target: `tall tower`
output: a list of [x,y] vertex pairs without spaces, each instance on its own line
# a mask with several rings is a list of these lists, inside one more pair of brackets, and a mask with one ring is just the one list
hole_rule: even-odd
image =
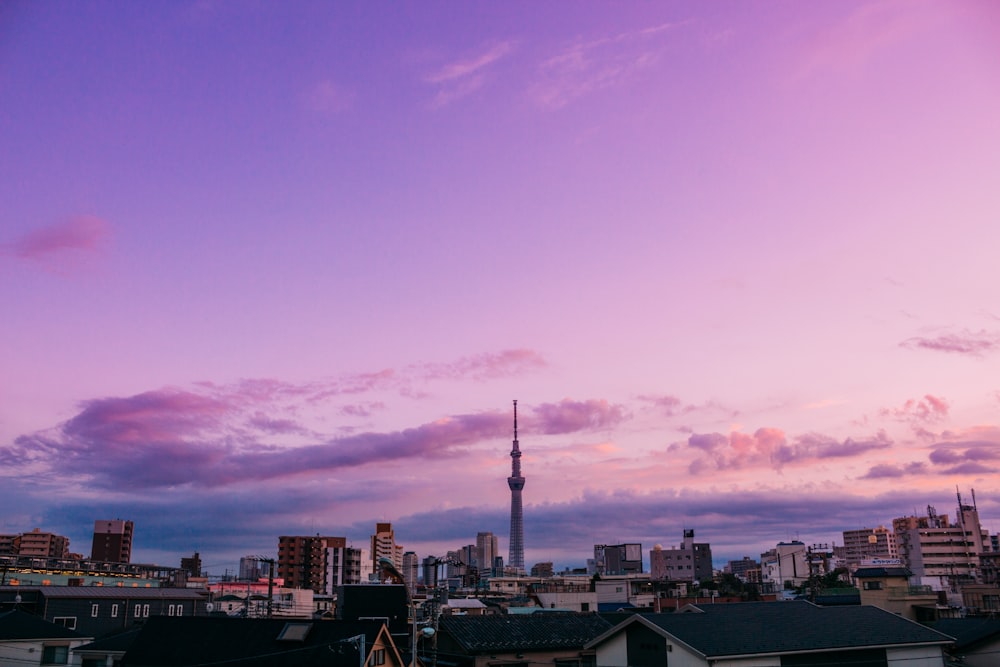
[[524,571],[524,558],[522,492],[526,479],[522,476],[520,462],[521,454],[517,434],[517,401],[514,399],[514,430],[513,447],[511,452],[512,464],[512,474],[507,480],[511,493],[510,534],[508,566],[520,573]]

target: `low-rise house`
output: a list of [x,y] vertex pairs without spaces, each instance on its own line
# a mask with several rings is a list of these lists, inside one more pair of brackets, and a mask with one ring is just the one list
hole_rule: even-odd
[[143,627],[126,652],[121,667],[183,667],[208,664],[245,665],[249,667],[404,667],[404,663],[384,624],[378,621],[297,620],[286,619],[250,619],[215,616],[187,618],[153,617]]
[[538,612],[532,615],[441,616],[439,622],[436,644],[438,663],[446,662],[457,667],[540,667],[548,664],[554,667],[585,667],[594,665],[594,651],[584,649],[585,644],[610,628],[612,624],[595,613]]
[[951,637],[878,608],[869,606],[820,607],[805,601],[778,603],[749,603],[692,607],[670,614],[636,615],[620,623],[587,644],[585,648],[596,651],[596,667],[701,667],[782,667],[805,665],[944,667],[944,647],[951,643]]
[[0,612],[0,665],[56,665],[79,664],[71,661],[73,649],[89,642],[91,638],[18,609]]
[[918,622],[933,622],[939,618],[938,608],[939,595],[928,586],[910,584],[911,571],[904,567],[860,567],[853,573],[859,592],[861,605],[872,605]]

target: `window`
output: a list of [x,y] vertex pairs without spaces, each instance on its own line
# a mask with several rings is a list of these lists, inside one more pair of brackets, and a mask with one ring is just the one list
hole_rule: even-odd
[[168,607],[168,616],[174,616],[175,606],[176,605],[170,604]]
[[385,664],[386,660],[385,648],[381,648],[372,651],[370,655],[369,662],[368,661],[369,667],[374,667]]
[[863,584],[863,590],[882,590],[882,581],[865,581]]
[[41,665],[47,665],[53,664],[60,665],[68,664],[69,648],[66,644],[59,646],[43,646]]
[[148,618],[150,609],[150,605],[149,604],[145,604],[144,606],[143,604],[143,616],[144,618]]
[[77,623],[76,617],[53,617],[53,623],[64,627],[71,630],[75,630]]
[[134,616],[135,618],[139,618],[141,616],[142,606],[136,603],[134,611]]
[[91,607],[91,617],[93,618],[97,618],[99,614],[99,604],[92,604]]
[[176,608],[176,616],[182,616],[183,610],[183,604],[178,604]]
[[113,618],[117,618],[119,609],[119,605],[117,604],[113,604],[111,608],[111,617]]

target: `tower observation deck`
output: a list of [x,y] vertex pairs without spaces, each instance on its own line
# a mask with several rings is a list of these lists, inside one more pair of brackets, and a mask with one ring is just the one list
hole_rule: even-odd
[[511,493],[510,532],[508,565],[519,572],[524,572],[524,549],[522,495],[525,479],[522,475],[520,461],[521,455],[517,433],[517,401],[514,399],[514,432],[513,445],[511,453],[512,463],[512,474],[507,480]]

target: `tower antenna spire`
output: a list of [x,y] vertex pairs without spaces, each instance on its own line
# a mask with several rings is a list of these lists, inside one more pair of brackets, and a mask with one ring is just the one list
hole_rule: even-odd
[[517,432],[517,400],[514,400],[514,436],[510,455],[512,459],[512,472],[507,481],[511,494],[510,537],[508,565],[519,573],[524,571],[523,509],[521,496],[525,481],[522,475],[520,462],[521,456]]

